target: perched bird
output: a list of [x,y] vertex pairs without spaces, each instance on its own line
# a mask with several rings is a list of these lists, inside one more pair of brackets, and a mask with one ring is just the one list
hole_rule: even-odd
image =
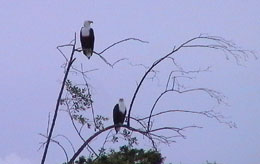
[[83,54],[85,54],[88,58],[89,60],[91,56],[92,56],[94,47],[94,39],[95,41],[94,32],[93,30],[90,26],[92,22],[93,24],[93,21],[84,21],[84,25],[81,29],[80,34],[80,39],[83,52]]
[[[123,125],[125,119],[126,113],[126,108],[124,103],[124,99],[122,98],[120,98],[118,104],[116,104],[113,110],[113,117],[114,125]],[[115,127],[116,132],[117,134],[120,129],[120,127]]]

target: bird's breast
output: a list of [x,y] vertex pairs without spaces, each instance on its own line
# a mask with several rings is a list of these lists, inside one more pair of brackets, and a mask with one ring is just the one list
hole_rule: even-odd
[[86,36],[84,37],[89,36],[89,32],[90,34],[89,30],[91,29],[83,27],[81,30],[82,36]]

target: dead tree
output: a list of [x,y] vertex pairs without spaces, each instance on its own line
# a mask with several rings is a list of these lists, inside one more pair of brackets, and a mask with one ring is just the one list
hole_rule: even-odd
[[[58,114],[59,108],[62,100],[62,96],[68,77],[69,73],[73,70],[77,72],[82,74],[84,80],[85,80],[87,88],[88,88],[88,92],[90,95],[88,83],[86,81],[86,74],[85,76],[86,71],[81,70],[81,71],[76,68],[75,69],[72,65],[76,59],[74,56],[75,52],[80,52],[83,50],[80,48],[76,48],[76,34],[75,32],[74,39],[68,44],[57,46],[57,48],[60,53],[64,58],[66,61],[64,65],[65,73],[61,87],[58,97],[54,112],[53,118],[52,122],[50,126],[50,131],[48,125],[46,136],[42,134],[39,134],[47,138],[47,141],[42,143],[43,145],[40,147],[44,147],[44,151],[42,159],[41,164],[44,164],[47,154],[49,146],[49,145],[51,141],[57,143],[59,143],[52,139],[52,135],[54,130],[55,125]],[[95,52],[93,53],[99,56],[106,64],[113,68],[114,65],[123,60],[125,60],[125,58],[121,59],[118,60],[113,63],[108,62],[102,55],[104,53],[109,49],[121,43],[132,40],[137,41],[144,43],[148,43],[146,42],[136,38],[129,38],[122,40],[112,44],[99,53]],[[63,47],[72,47],[72,50],[69,59],[66,56],[61,49],[61,48],[65,48]],[[92,107],[93,120],[95,121],[94,115],[94,111],[92,103],[90,103],[91,109]],[[64,151],[66,156],[67,158],[67,154],[66,151]],[[78,133],[80,137],[80,135],[79,131],[76,132]],[[72,119],[72,123],[74,123],[73,118]]]
[[[148,67],[141,64],[146,70],[137,85],[132,97],[127,116],[127,125],[121,125],[124,129],[123,133],[121,133],[123,139],[125,139],[132,144],[136,143],[136,139],[132,134],[137,134],[146,138],[150,141],[151,145],[154,149],[157,149],[157,143],[169,144],[176,141],[174,138],[179,137],[185,138],[183,131],[190,128],[201,128],[201,126],[193,125],[180,127],[168,126],[163,126],[154,128],[152,120],[156,120],[158,116],[162,116],[166,114],[181,113],[186,113],[203,116],[209,118],[214,119],[220,123],[224,123],[230,127],[235,127],[234,123],[225,119],[223,115],[211,109],[209,110],[198,111],[185,109],[169,109],[164,111],[154,112],[158,102],[170,92],[181,94],[195,92],[204,92],[211,98],[215,99],[220,104],[225,103],[223,94],[213,89],[200,87],[198,88],[185,88],[179,83],[179,79],[182,78],[193,79],[188,75],[195,73],[199,73],[210,70],[209,68],[187,71],[175,62],[175,56],[184,49],[191,48],[197,48],[217,50],[222,51],[227,58],[233,58],[237,64],[240,64],[241,60],[247,60],[253,52],[242,49],[230,41],[228,41],[221,37],[202,35],[200,35],[189,40],[178,46],[174,46],[172,50],[167,54],[160,57],[149,66]],[[90,147],[89,143],[103,133],[109,131],[102,147],[102,149],[109,139],[110,138],[113,142],[119,138],[110,132],[116,126],[114,125],[104,126],[104,122],[109,118],[103,116],[95,115],[94,105],[91,95],[90,85],[87,79],[87,73],[94,70],[84,71],[82,65],[80,69],[73,67],[73,63],[76,59],[74,57],[74,53],[83,51],[81,48],[75,48],[76,44],[76,34],[72,43],[57,47],[60,53],[62,54],[66,61],[65,66],[65,75],[57,102],[50,130],[47,130],[47,135],[40,134],[48,139],[43,144],[45,148],[42,160],[42,164],[44,163],[48,150],[48,146],[51,141],[59,145],[64,151],[68,163],[72,164],[84,149],[87,148],[90,153],[94,154],[98,157],[99,155],[94,149]],[[147,116],[139,117],[132,116],[132,111],[134,111],[136,116],[139,113],[134,110],[135,101],[141,89],[145,84],[145,80],[147,80],[149,75],[154,74],[155,77],[157,73],[156,68],[163,63],[167,60],[171,60],[175,69],[171,71],[167,77],[167,82],[165,85],[165,89],[158,95],[151,108]],[[68,113],[71,122],[77,134],[82,141],[82,145],[75,151],[72,142],[68,139],[72,146],[74,154],[68,159],[68,154],[62,146],[52,135],[54,128],[60,105],[66,106],[65,107],[64,111]],[[100,57],[106,64],[112,68],[119,62],[126,60],[126,58],[120,59],[112,63],[107,60],[103,55],[107,50],[123,42],[132,40],[147,44],[148,42],[135,38],[128,38],[112,44],[100,52],[94,52],[94,54]],[[81,75],[84,83],[83,88],[73,84],[73,82],[67,79],[68,74],[73,71]],[[82,137],[81,132],[83,128],[93,128],[93,133],[87,138]],[[64,47],[72,47],[72,51],[69,59],[60,49]],[[86,118],[79,114],[79,112],[87,112],[86,109],[91,109],[92,118]],[[159,135],[160,131],[170,131],[169,135]],[[66,86],[67,94],[62,98],[63,91]],[[75,125],[80,124],[80,129]],[[135,124],[131,124],[134,120]]]

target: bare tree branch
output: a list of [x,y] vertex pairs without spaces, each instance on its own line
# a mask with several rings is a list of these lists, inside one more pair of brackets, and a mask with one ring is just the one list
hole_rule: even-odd
[[95,54],[99,54],[100,55],[104,53],[104,52],[108,50],[114,46],[123,42],[125,42],[131,40],[138,41],[142,43],[149,43],[149,42],[141,40],[142,39],[134,38],[128,38],[124,39],[115,43],[114,43],[106,48],[102,51],[98,53],[99,52],[95,52]]
[[65,139],[70,145],[74,153],[75,153],[75,149],[72,143],[69,138],[64,135],[59,134],[59,135],[54,136],[53,139],[59,137],[61,137]]
[[[73,148],[74,154],[69,161],[69,164],[72,164],[75,160],[86,147],[91,149],[92,153],[98,156],[93,149],[89,146],[90,142],[101,134],[109,130],[102,147],[103,149],[108,140],[113,127],[121,127],[125,128],[123,132],[116,135],[122,135],[129,145],[132,138],[132,134],[137,133],[151,141],[153,148],[157,150],[157,144],[161,143],[168,144],[175,142],[174,137],[180,137],[185,138],[184,131],[185,129],[194,128],[202,128],[202,127],[194,125],[182,127],[164,126],[153,128],[154,120],[158,116],[165,114],[180,112],[185,113],[196,114],[208,117],[216,120],[220,123],[228,124],[230,128],[236,126],[231,122],[225,121],[223,115],[212,110],[208,110],[199,112],[190,110],[170,110],[159,112],[155,114],[153,113],[160,99],[168,93],[172,92],[180,94],[201,91],[207,94],[219,103],[226,103],[224,100],[226,97],[219,92],[212,89],[199,87],[197,88],[187,88],[178,81],[183,78],[190,79],[195,78],[187,74],[209,71],[209,67],[205,69],[201,69],[188,71],[184,70],[175,60],[176,59],[172,56],[182,49],[187,48],[205,48],[223,51],[227,58],[232,57],[238,65],[243,60],[247,60],[252,51],[244,50],[237,46],[235,44],[220,37],[203,35],[200,35],[189,40],[176,47],[174,47],[172,51],[153,62],[151,66],[148,67],[142,64],[134,65],[131,62],[132,66],[141,66],[145,68],[145,72],[138,83],[132,97],[127,117],[127,125],[112,125],[105,127],[102,121],[105,120],[103,116],[95,115],[94,104],[93,106],[91,95],[91,90],[86,73],[90,71],[84,71],[82,64],[81,65],[81,69],[71,66],[75,60],[75,58],[73,58],[74,52],[81,52],[83,48],[75,48],[76,40],[76,33],[75,38],[70,44],[58,46],[57,48],[66,61],[64,66],[65,70],[65,74],[57,102],[51,127],[49,133],[49,122],[48,125],[47,130],[48,140],[47,140],[43,157],[42,164],[44,164],[50,141],[54,142],[59,145],[60,143],[53,139],[56,137],[51,137],[53,132],[54,127],[57,116],[59,105],[66,80],[69,73],[81,74],[85,83],[79,84],[88,87],[83,93],[87,92],[91,99],[90,106],[87,102],[87,108],[83,105],[82,109],[91,109],[92,117],[95,127],[95,132],[86,139],[81,135],[81,131],[84,126],[84,122],[80,128],[77,128],[73,116],[71,112],[72,107],[67,103],[67,111],[70,117],[73,127],[83,143],[76,152],[71,142],[70,143]],[[136,99],[141,88],[144,84],[144,80],[151,77],[147,76],[153,74],[152,79],[156,78],[157,73],[159,73],[156,69],[159,64],[167,59],[171,61],[171,62],[177,69],[170,72],[164,91],[159,94],[156,100],[155,100],[148,116],[141,118],[136,118],[130,115]],[[110,62],[102,55],[111,48],[121,43],[131,40],[138,41],[142,43],[148,43],[148,42],[135,38],[128,38],[112,44],[100,52],[92,52],[101,58],[106,64],[113,68],[118,63],[124,60],[129,60],[125,58],[117,60],[113,63]],[[66,56],[60,49],[64,47],[72,47],[71,55],[69,60]],[[137,127],[130,126],[130,119],[137,123]],[[162,131],[172,132],[169,135],[160,134]],[[131,143],[136,143],[133,139]],[[85,119],[83,115],[83,123]]]
[[[80,130],[78,130],[78,128],[76,126],[70,111],[68,108],[68,112],[73,126],[76,132],[83,142],[85,142],[85,140],[82,136]],[[98,155],[90,145],[89,144],[87,145],[88,147],[91,151],[91,152],[97,156],[98,156]]]
[[97,52],[96,55],[97,55],[108,65],[113,68],[115,65],[121,61],[125,60],[129,60],[126,58],[124,58],[117,60],[113,63],[108,62],[106,59],[107,58],[105,58],[99,54]]
[[[154,146],[154,139],[160,139],[160,136],[152,133],[164,130],[169,130],[174,131],[178,134],[183,136],[181,132],[183,130],[189,128],[200,128],[202,127],[194,126],[189,126],[181,128],[167,127],[163,127],[149,131],[145,131],[131,127],[130,127],[127,125],[111,125],[95,133],[86,140],[80,147],[69,161],[69,164],[73,164],[74,161],[84,149],[91,141],[102,133],[115,127],[123,127],[133,132],[135,132],[141,134],[149,139],[152,143]],[[155,137],[157,138],[154,138]]]
[[[43,155],[42,159],[41,164],[44,164],[45,162],[45,161],[47,154],[49,145],[54,128],[58,114],[58,111],[60,102],[62,95],[64,89],[65,83],[67,79],[69,71],[72,65],[75,60],[73,57],[74,56],[76,41],[76,34],[75,32],[74,41],[74,42],[70,58],[68,62],[67,70],[66,70],[62,84],[61,88],[57,101],[55,109],[55,112],[53,117],[52,124],[50,130],[50,132],[48,136],[46,144]],[[69,46],[71,46],[70,44]]]
[[[68,155],[65,148],[57,141],[53,139],[51,139],[52,142],[57,144],[63,151],[65,155],[66,159],[67,163],[68,161]],[[40,133],[39,135],[44,136],[42,137],[48,138],[48,137]],[[41,144],[43,145],[47,143],[46,141],[45,143]]]
[[160,112],[159,112],[150,116],[145,117],[137,119],[140,121],[141,121],[154,117],[158,116],[162,114],[172,113],[175,112],[179,112],[195,114],[203,115],[209,118],[212,118],[216,120],[220,123],[226,124],[227,125],[231,128],[236,128],[236,126],[234,122],[230,121],[225,121],[224,119],[226,118],[220,113],[216,112],[213,110],[200,111],[184,110],[168,110]]
[[[159,59],[155,61],[145,73],[138,84],[131,101],[128,113],[128,121],[127,125],[130,126],[130,122],[131,112],[137,95],[144,81],[147,77],[148,74],[160,63],[166,59],[171,59],[174,63],[174,57],[173,59],[171,55],[172,55],[177,52],[183,48],[192,48],[196,47],[205,48],[215,49],[223,51],[227,54],[231,55],[237,62],[239,64],[238,60],[239,62],[242,58],[247,60],[249,52],[251,54],[254,52],[246,50],[237,47],[235,44],[220,37],[201,35],[197,36],[199,37],[195,37],[183,43],[179,46],[176,49],[174,46],[173,50]],[[206,92],[212,97],[213,97],[217,98],[220,93],[217,92],[213,90],[207,89],[202,89],[202,88],[198,90],[202,90]],[[210,41],[215,43],[211,44],[213,43],[207,44],[199,44],[193,43],[196,41]],[[179,91],[175,91],[181,93],[192,91],[193,90]],[[222,102],[222,99],[218,99],[218,102]]]
[[[123,58],[115,61],[115,62],[112,63],[108,62],[108,60],[104,57],[101,55],[105,52],[111,48],[121,43],[132,40],[135,41],[137,41],[143,43],[149,43],[149,42],[141,40],[142,39],[134,38],[127,38],[125,39],[124,39],[112,44],[100,52],[97,52],[93,51],[93,53],[97,55],[108,65],[113,68],[115,65],[121,61],[125,60],[129,60],[127,58]],[[78,48],[77,47],[76,51],[80,52],[84,50],[82,48]]]

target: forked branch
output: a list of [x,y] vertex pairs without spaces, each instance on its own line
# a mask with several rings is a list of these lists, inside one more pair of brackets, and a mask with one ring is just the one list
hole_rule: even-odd
[[[74,56],[76,41],[76,32],[74,38],[74,43],[72,45],[72,51],[70,57],[70,58],[67,63],[67,67],[63,80],[59,95],[57,100],[56,105],[52,122],[49,134],[47,140],[43,155],[42,159],[41,164],[44,164],[47,155],[48,149],[50,143],[54,128],[58,114],[60,102],[64,88],[70,69],[72,65],[75,60]],[[70,45],[67,46],[71,46],[71,43]]]
[[126,125],[111,125],[97,132],[88,138],[80,147],[72,157],[69,161],[69,163],[67,164],[73,164],[73,163],[75,160],[80,154],[84,149],[91,141],[102,133],[111,129],[118,126],[123,127],[133,132],[139,133],[140,134],[146,137],[153,143],[156,142],[153,140],[157,140],[167,142],[175,142],[170,140],[170,139],[174,137],[165,137],[160,136],[155,133],[156,132],[167,130],[173,131],[177,133],[178,135],[185,136],[181,133],[184,129],[191,128],[202,128],[198,126],[189,126],[181,128],[169,127],[163,127],[149,131],[144,130],[140,129],[133,128]]
[[[70,71],[73,67],[72,65],[76,59],[74,56],[75,52],[80,52],[83,50],[81,49],[76,49],[76,34],[75,32],[74,39],[68,44],[57,46],[57,48],[60,53],[64,58],[66,61],[64,66],[65,70],[64,74],[65,73],[61,87],[56,104],[53,118],[50,129],[48,135],[41,162],[41,164],[44,164],[45,162],[49,146],[51,140],[55,125],[58,114],[60,103],[66,82]],[[125,42],[131,40],[138,41],[143,43],[147,43],[148,42],[135,38],[129,38],[122,40],[112,44],[99,53],[93,52],[96,54],[107,64],[112,67],[119,62],[126,59],[120,59],[115,62],[112,64],[111,64],[103,57],[100,55],[102,54],[111,48],[123,42]],[[65,47],[72,47],[72,48],[69,60],[61,49]],[[94,116],[93,107],[91,103],[92,109],[93,114]],[[77,71],[78,70],[74,68],[74,70],[75,70]]]
[[[124,42],[131,41],[131,40],[136,41],[143,43],[149,43],[149,42],[141,40],[142,39],[134,38],[127,38],[122,40],[121,40],[112,44],[100,52],[97,52],[93,51],[93,53],[100,57],[106,64],[113,68],[116,65],[114,64],[120,63],[118,62],[125,60],[129,60],[126,58],[119,59],[112,63],[110,62],[104,57],[101,55],[113,47]],[[84,50],[82,48],[78,48],[77,47],[76,51],[80,52]]]
[[[155,61],[146,72],[145,72],[137,86],[132,98],[131,101],[128,113],[128,120],[127,125],[130,126],[130,121],[131,113],[137,95],[144,81],[147,77],[148,74],[152,72],[152,71],[158,64],[162,63],[166,59],[170,59],[174,62],[173,54],[174,54],[184,48],[206,48],[219,50],[223,51],[226,56],[226,57],[231,56],[235,59],[238,64],[240,64],[239,61],[248,59],[249,55],[254,53],[251,51],[245,50],[240,48],[230,41],[228,41],[220,37],[212,36],[200,35],[197,37],[195,37],[185,42],[179,46],[178,47],[174,47],[172,51]],[[208,93],[210,93],[210,95],[214,97],[217,93],[212,90],[207,89]],[[201,42],[208,42],[206,43],[199,43]],[[184,92],[182,91],[176,91],[179,92]],[[202,90],[206,91],[205,89]],[[218,100],[221,101],[221,99]]]

